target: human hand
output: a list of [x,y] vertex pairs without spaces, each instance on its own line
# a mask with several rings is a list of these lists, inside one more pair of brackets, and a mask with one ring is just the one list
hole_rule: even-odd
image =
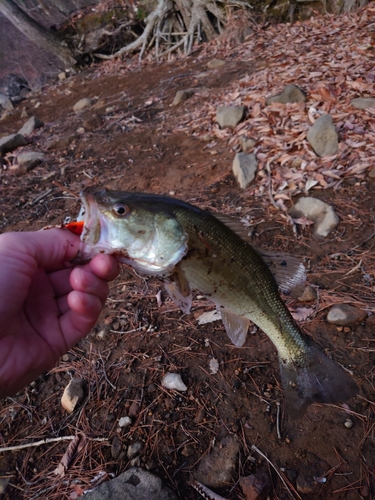
[[52,229],[44,231],[32,232],[6,233],[0,235],[0,398],[13,394],[28,384],[44,371],[52,368],[60,356],[67,351],[81,338],[89,333],[97,320],[108,293],[108,281],[114,279],[118,273],[118,264],[115,258],[107,255],[97,255],[88,264],[72,267],[69,263],[77,254],[80,243],[79,237],[66,230],[58,229]]

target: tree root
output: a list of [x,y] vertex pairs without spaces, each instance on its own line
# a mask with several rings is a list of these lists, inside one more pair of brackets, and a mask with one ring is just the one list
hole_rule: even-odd
[[245,0],[234,0],[227,2],[216,0],[158,0],[156,8],[147,16],[143,33],[132,42],[124,46],[113,54],[94,53],[95,57],[108,60],[120,57],[125,54],[132,53],[139,50],[139,59],[141,60],[147,50],[155,48],[155,58],[161,58],[179,49],[183,48],[184,53],[188,55],[192,52],[194,42],[200,43],[211,40],[223,31],[230,17],[231,9],[248,9],[249,7]]

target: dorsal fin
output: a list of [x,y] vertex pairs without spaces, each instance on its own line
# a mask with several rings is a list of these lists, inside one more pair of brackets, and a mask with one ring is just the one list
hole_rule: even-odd
[[270,269],[281,291],[286,294],[293,293],[293,295],[300,296],[305,288],[306,278],[306,271],[304,266],[299,259],[286,253],[282,252],[261,249],[253,246],[249,238],[248,232],[240,220],[221,213],[213,213],[214,216],[228,227],[256,250]]

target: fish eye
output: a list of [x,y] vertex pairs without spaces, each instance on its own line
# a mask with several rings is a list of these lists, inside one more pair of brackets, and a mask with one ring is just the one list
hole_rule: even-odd
[[129,212],[130,211],[128,206],[124,204],[119,203],[114,205],[112,211],[113,209],[114,214],[120,217],[122,217],[128,214]]

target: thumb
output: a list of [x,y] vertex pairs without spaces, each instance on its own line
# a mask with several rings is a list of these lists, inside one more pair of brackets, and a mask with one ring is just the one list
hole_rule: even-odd
[[32,279],[38,268],[46,269],[48,271],[63,269],[75,256],[79,250],[80,240],[78,236],[66,230],[60,229],[53,229],[37,232],[12,232],[0,234],[0,296],[4,299],[0,303],[0,314],[9,314],[23,303],[28,293]]

